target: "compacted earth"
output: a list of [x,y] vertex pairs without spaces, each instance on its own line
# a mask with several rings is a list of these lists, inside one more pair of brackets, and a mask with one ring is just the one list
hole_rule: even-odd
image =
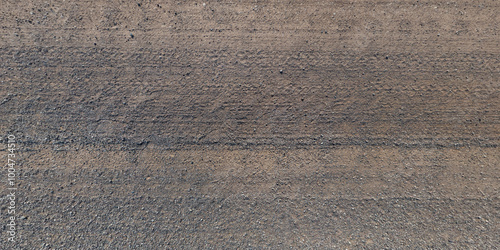
[[[500,2],[492,0],[423,1],[229,0],[208,1],[106,0],[80,0],[24,1],[0,0],[0,78],[1,192],[0,207],[1,249],[247,249],[463,248],[492,249],[500,247]],[[15,170],[16,177],[8,181],[8,173]],[[11,157],[16,165],[7,166]]]

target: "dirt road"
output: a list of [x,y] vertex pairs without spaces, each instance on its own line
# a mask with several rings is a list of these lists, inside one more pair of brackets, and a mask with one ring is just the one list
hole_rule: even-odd
[[92,249],[321,248],[467,248],[490,249],[500,246],[500,4],[496,1],[333,1],[315,0],[293,1],[63,1],[0,1],[0,110],[1,158],[7,165],[9,135],[16,136],[16,214],[15,243],[9,241],[8,169],[4,166],[0,178],[4,186],[1,203],[2,249]]

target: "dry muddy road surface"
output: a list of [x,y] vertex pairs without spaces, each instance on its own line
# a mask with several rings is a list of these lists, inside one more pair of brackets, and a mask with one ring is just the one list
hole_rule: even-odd
[[[0,148],[2,192],[0,202],[1,249],[370,249],[437,248],[492,249],[500,247],[500,2],[491,0],[479,1],[379,1],[273,0],[165,1],[147,0],[125,1],[81,0],[24,1],[0,0]],[[15,177],[9,180],[9,171],[15,171]]]

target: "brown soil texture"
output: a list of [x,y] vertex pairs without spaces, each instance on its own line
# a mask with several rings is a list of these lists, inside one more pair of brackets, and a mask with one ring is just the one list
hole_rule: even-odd
[[386,1],[266,0],[170,1],[144,0],[128,1],[80,0],[26,1],[0,0],[0,121],[2,172],[2,185],[7,187],[7,135],[17,136],[17,242],[7,242],[7,190],[3,188],[1,207],[1,249],[303,249],[372,249],[433,248],[492,249],[500,247],[500,2],[492,0],[480,1]]

